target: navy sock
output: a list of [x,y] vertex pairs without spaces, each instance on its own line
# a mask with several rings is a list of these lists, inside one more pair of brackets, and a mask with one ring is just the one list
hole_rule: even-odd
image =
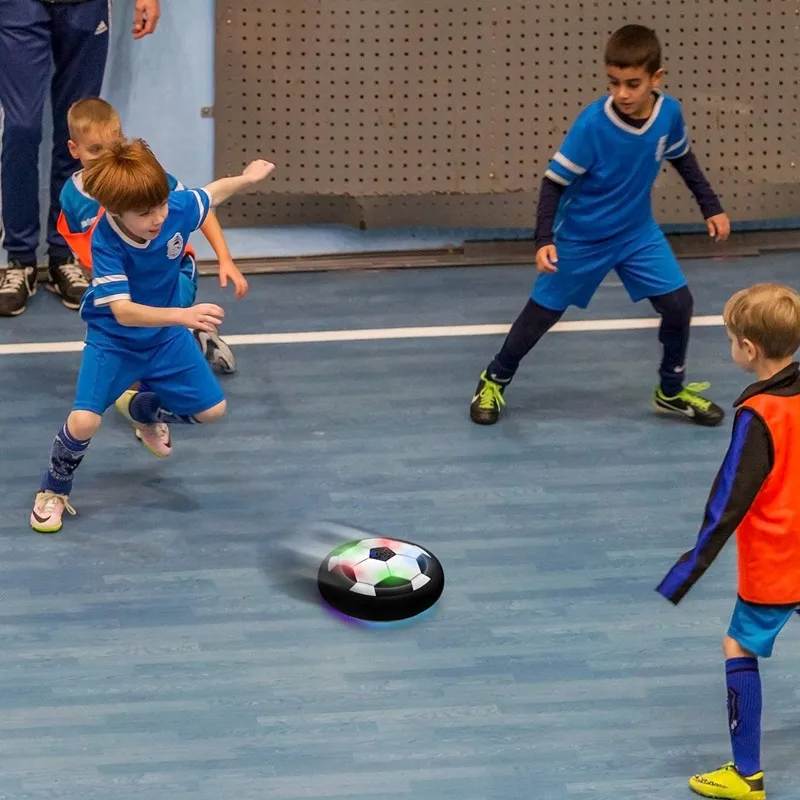
[[49,466],[42,480],[40,491],[51,491],[58,494],[69,495],[72,487],[74,472],[80,464],[90,443],[90,440],[79,440],[70,435],[66,422],[54,439]]
[[649,298],[652,305],[662,318],[658,336],[663,349],[662,361],[659,370],[661,391],[667,397],[673,397],[681,392],[684,381],[686,356],[690,333],[691,318],[693,310],[693,299],[687,285],[664,295]]
[[137,422],[144,424],[151,424],[162,422],[169,424],[200,424],[198,420],[192,415],[180,415],[163,408],[161,398],[153,391],[139,391],[132,399],[129,409],[131,417]]
[[136,393],[131,401],[129,408],[129,413],[134,421],[147,425],[159,422],[159,411],[161,404],[161,398],[154,392],[141,390]]
[[726,664],[727,699],[729,722],[729,727],[734,764],[741,775],[748,777],[760,771],[760,750],[762,699],[761,682],[757,659],[751,657],[727,659]]
[[487,376],[495,382],[505,386],[511,381],[521,361],[547,331],[556,324],[564,312],[551,310],[530,299],[513,324],[500,351],[487,368]]

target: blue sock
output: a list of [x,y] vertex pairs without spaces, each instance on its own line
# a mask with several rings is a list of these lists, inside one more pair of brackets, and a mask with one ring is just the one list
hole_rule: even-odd
[[730,658],[726,662],[727,699],[730,735],[735,766],[741,775],[749,777],[760,771],[760,752],[762,697],[760,676],[757,658]]
[[42,481],[40,491],[51,491],[58,494],[69,495],[72,487],[74,472],[80,464],[90,443],[90,440],[77,440],[70,434],[66,422],[55,438],[52,447],[50,462]]
[[192,415],[182,415],[176,414],[161,406],[161,398],[155,393],[151,391],[139,391],[132,400],[129,409],[131,417],[137,422],[144,424],[153,424],[159,422],[170,424],[199,424],[198,420]]

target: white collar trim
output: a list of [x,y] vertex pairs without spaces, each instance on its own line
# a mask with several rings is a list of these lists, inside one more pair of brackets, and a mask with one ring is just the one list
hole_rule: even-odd
[[135,241],[122,230],[114,218],[111,214],[106,214],[109,223],[112,228],[123,241],[130,246],[139,249],[145,249],[150,245],[150,240],[143,243]]
[[89,194],[85,190],[83,182],[83,169],[82,169],[73,174],[72,179],[74,186],[78,190],[80,194],[89,199],[93,200]]
[[604,108],[606,115],[611,122],[621,129],[629,133],[636,135],[642,135],[648,131],[655,121],[663,104],[664,98],[660,91],[655,91],[657,98],[650,116],[646,123],[640,128],[632,126],[622,120],[614,110],[613,105],[613,99],[610,95],[606,101]]

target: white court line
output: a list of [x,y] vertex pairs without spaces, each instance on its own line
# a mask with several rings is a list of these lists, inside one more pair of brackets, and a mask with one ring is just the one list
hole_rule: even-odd
[[[391,328],[319,331],[231,335],[224,337],[226,342],[232,346],[385,340],[420,339],[498,335],[506,334],[511,325],[482,324],[476,325]],[[552,332],[578,332],[656,329],[660,323],[660,318],[623,318],[558,322]],[[31,342],[12,344],[0,344],[0,355],[41,354],[80,352],[83,348],[83,341],[66,341],[62,342]],[[724,324],[720,315],[695,316],[692,321],[693,327],[718,327]]]

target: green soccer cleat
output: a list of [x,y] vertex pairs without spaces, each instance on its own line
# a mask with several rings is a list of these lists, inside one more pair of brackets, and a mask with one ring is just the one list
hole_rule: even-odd
[[752,776],[745,777],[740,774],[733,763],[729,762],[719,769],[712,772],[693,776],[689,781],[690,789],[701,796],[723,800],[765,800],[764,779],[763,772],[759,772]]
[[482,425],[492,425],[498,421],[501,407],[505,405],[503,394],[505,387],[487,377],[485,370],[480,378],[470,406],[470,417],[473,422]]
[[658,386],[654,392],[652,400],[653,407],[656,412],[684,417],[699,425],[713,427],[721,424],[725,416],[723,409],[700,394],[710,387],[710,383],[690,383],[683,388],[680,393],[673,397],[666,397]]

